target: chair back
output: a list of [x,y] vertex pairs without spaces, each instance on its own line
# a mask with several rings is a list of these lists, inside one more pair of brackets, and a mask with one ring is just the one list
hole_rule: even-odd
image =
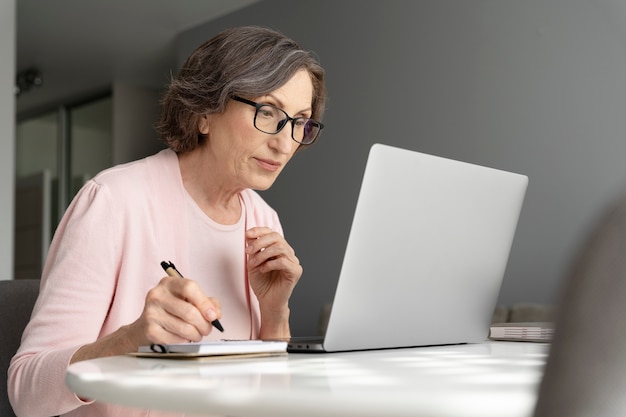
[[583,247],[566,282],[558,309],[554,337],[540,389],[534,417],[551,417],[555,416],[582,417],[596,416],[601,417],[626,416],[626,198],[623,198],[604,216]]
[[0,280],[0,417],[16,417],[8,400],[7,385],[7,373],[10,362],[20,344],[23,331],[30,318],[33,307],[39,292],[40,279],[21,279],[17,280]]

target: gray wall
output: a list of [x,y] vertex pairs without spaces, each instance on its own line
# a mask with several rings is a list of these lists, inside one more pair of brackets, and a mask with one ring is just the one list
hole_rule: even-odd
[[622,191],[626,178],[626,55],[625,4],[617,1],[565,0],[453,0],[371,2],[322,0],[305,5],[287,0],[267,0],[182,34],[178,41],[179,62],[201,42],[227,26],[257,24],[276,27],[318,53],[327,71],[330,97],[323,135],[315,146],[296,156],[274,187],[263,195],[279,212],[289,240],[306,270],[292,298],[292,328],[295,335],[315,332],[321,304],[331,302],[369,145],[380,142],[529,175],[530,184],[499,300],[502,305],[520,302],[553,302],[575,250],[607,203]]
[[0,0],[0,54],[1,58],[0,63],[0,179],[0,193],[3,197],[0,201],[0,280],[11,279],[13,275],[13,239],[14,201],[14,187],[15,111],[14,86],[15,80],[15,53],[16,47],[15,24],[16,0]]

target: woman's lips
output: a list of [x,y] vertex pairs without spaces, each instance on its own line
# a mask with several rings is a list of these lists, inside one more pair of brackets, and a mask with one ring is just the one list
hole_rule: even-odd
[[255,158],[258,164],[264,169],[268,171],[274,172],[278,170],[280,168],[281,164],[278,162],[271,160],[265,159]]

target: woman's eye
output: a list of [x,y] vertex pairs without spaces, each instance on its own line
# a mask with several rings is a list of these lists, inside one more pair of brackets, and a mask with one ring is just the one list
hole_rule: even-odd
[[264,118],[273,118],[277,117],[277,113],[276,109],[273,108],[268,106],[263,106],[265,107],[261,107],[258,111],[258,115],[259,115]]
[[273,114],[272,112],[267,110],[262,109],[259,111],[259,115],[266,118],[271,118]]

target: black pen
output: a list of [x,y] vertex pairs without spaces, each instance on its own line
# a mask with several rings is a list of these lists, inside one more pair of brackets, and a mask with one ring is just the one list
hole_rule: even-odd
[[[169,262],[161,261],[161,265],[165,272],[170,276],[175,277],[184,278],[181,273],[177,270],[175,266],[171,261]],[[220,322],[216,319],[210,323],[221,332],[225,331],[224,330]]]

